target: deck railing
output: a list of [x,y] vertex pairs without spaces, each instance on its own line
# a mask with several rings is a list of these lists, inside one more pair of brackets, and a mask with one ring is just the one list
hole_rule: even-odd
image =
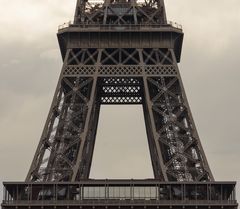
[[167,24],[118,24],[99,24],[95,23],[83,24],[74,24],[70,21],[59,26],[58,29],[60,31],[66,28],[72,27],[85,28],[91,28],[108,29],[116,28],[123,29],[133,29],[150,28],[155,28],[172,27],[181,30],[182,30],[182,25],[172,21],[168,21]]
[[4,185],[4,192],[3,205],[17,205],[21,204],[36,205],[60,204],[81,205],[109,205],[113,204],[128,205],[150,205],[175,204],[193,204],[228,205],[237,204],[235,190],[235,182],[179,182],[160,182],[153,180],[89,180],[85,181],[72,183],[68,182],[62,183],[50,183],[5,182]]

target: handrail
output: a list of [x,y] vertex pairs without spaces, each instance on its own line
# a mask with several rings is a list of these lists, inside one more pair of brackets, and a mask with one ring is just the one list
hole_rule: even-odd
[[123,204],[127,204],[130,200],[135,204],[139,203],[139,202],[160,204],[164,202],[175,201],[180,203],[199,202],[197,203],[208,202],[212,204],[218,203],[225,204],[233,204],[236,200],[235,188],[236,182],[161,182],[149,180],[143,180],[139,182],[138,180],[131,180],[127,181],[123,180],[119,181],[109,180],[102,181],[96,180],[91,180],[86,182],[50,182],[40,182],[36,183],[26,182],[22,184],[21,182],[4,183],[4,193],[3,204],[9,204],[19,202],[23,203],[26,202],[30,204],[37,203],[47,204],[50,201],[58,201],[59,204],[62,200],[67,201],[78,201],[80,205],[90,201],[96,202],[102,200],[108,203],[115,201],[119,201]]
[[183,205],[181,204],[188,205],[199,205],[203,204],[214,205],[220,205],[218,204],[225,205],[236,205],[238,201],[234,200],[129,200],[131,199],[126,200],[122,199],[123,200],[117,199],[90,199],[88,200],[37,200],[11,200],[7,201],[3,200],[2,204],[5,205],[52,205],[50,204],[59,205],[84,205],[89,204],[100,205],[104,204],[105,205],[118,203],[118,205],[132,205],[136,204],[153,205],[164,205],[168,204],[175,205]]
[[122,25],[114,24],[96,24],[98,23],[90,24],[92,23],[86,24],[73,24],[72,21],[69,21],[59,26],[58,29],[59,31],[69,27],[89,28],[111,28],[115,27],[120,28],[147,28],[151,27],[155,28],[168,27],[170,26],[174,28],[182,30],[182,25],[181,25],[177,23],[172,21],[168,21],[167,24],[120,24]]

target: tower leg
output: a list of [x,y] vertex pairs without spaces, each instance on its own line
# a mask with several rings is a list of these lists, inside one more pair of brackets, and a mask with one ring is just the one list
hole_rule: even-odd
[[[155,54],[161,54],[161,57],[157,57],[156,62],[156,66],[164,68],[166,61],[175,69],[177,70],[177,74],[173,75],[169,74],[147,75],[145,71],[143,77],[144,93],[143,105],[149,145],[155,177],[156,178],[166,181],[206,181],[213,180],[213,178],[197,133],[183,87],[176,60],[173,50],[154,49]],[[146,55],[143,50],[141,56],[143,68],[147,66],[145,60],[154,59],[154,53]]]
[[98,121],[100,106],[100,104],[97,104],[96,100],[97,88],[97,77],[93,78],[93,82],[92,87],[90,99],[88,103],[88,110],[85,124],[84,129],[81,135],[80,134],[81,141],[81,145],[80,145],[75,165],[73,169],[73,174],[71,180],[72,181],[76,181],[82,179],[87,179],[89,176],[90,168],[93,152],[95,140],[96,132]]
[[[27,181],[76,181],[84,178],[88,178],[89,174],[96,133],[99,114],[100,103],[96,101],[96,94],[97,76],[95,75],[87,77],[71,76],[64,76],[62,73],[57,88],[49,114],[40,142],[27,177]],[[64,68],[68,64],[67,60],[70,53],[69,51],[64,64]]]
[[144,76],[143,81],[144,89],[144,93],[143,108],[145,120],[146,129],[148,140],[151,157],[152,164],[155,178],[163,181],[167,181],[167,176],[165,171],[164,173],[164,165],[160,148],[158,141],[159,135],[158,135],[154,118],[150,96],[148,87],[147,78],[148,77]]

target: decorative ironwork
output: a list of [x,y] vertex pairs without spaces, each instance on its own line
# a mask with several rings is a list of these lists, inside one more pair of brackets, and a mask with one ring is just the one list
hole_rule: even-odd
[[[181,81],[176,57],[180,57],[181,41],[183,35],[181,30],[172,32],[172,26],[167,24],[163,0],[140,2],[131,1],[105,1],[104,4],[99,4],[78,0],[76,10],[75,25],[70,25],[66,32],[59,32],[60,46],[64,60],[63,70],[43,134],[27,177],[27,181],[77,181],[89,178],[100,106],[104,104],[143,104],[150,151],[155,178],[164,181],[209,181],[213,178],[196,131]],[[149,25],[150,34],[141,31],[130,33],[128,42],[134,42],[134,34],[138,33],[140,38],[137,48],[127,47],[125,42],[119,44],[125,47],[110,47],[109,43],[119,42],[118,37],[123,36],[121,29],[130,24],[142,24]],[[93,31],[88,27],[95,24],[112,25],[116,26],[107,32],[103,31]],[[88,48],[77,45],[84,40],[88,41],[92,46]],[[99,38],[101,33],[110,39],[99,44]],[[150,39],[160,47],[152,48],[147,47]],[[174,40],[172,33],[179,33]],[[158,35],[153,35],[156,31]]]
[[146,74],[150,75],[154,75],[169,76],[177,76],[177,71],[174,65],[147,65],[146,67],[145,65],[145,70]]
[[125,0],[121,1],[116,0],[110,1],[109,0],[102,2],[97,2],[93,3],[86,1],[78,0],[75,14],[75,18],[74,23],[77,24],[112,24],[116,25],[139,24],[145,24],[149,25],[154,24],[164,24],[167,22],[165,10],[164,1],[162,0],[158,0],[139,2],[134,1],[136,0],[126,1]]
[[[148,206],[154,208],[165,207],[185,208],[194,206],[204,208],[224,208],[235,209],[237,205],[235,198],[235,182],[215,183],[203,150],[190,110],[184,90],[177,63],[180,62],[183,34],[180,27],[167,23],[164,0],[147,0],[140,2],[133,0],[107,0],[99,3],[82,0],[77,0],[74,22],[59,28],[58,38],[62,55],[64,62],[61,74],[45,126],[25,183],[5,183],[5,197],[2,205],[4,209],[20,208],[24,209],[33,207],[40,208],[73,207],[88,208],[97,206],[102,207],[120,208],[122,206],[144,208]],[[155,180],[130,180],[123,181],[104,180],[88,180],[90,171],[95,141],[100,107],[104,104],[139,104],[143,106],[147,135]],[[115,195],[114,190],[125,195]],[[138,197],[135,192],[140,192]]]
[[113,75],[117,76],[126,75],[141,75],[142,73],[142,68],[140,66],[136,65],[126,66],[127,65],[117,66],[113,65],[110,65],[106,66],[100,66],[99,74],[102,75]]
[[68,65],[64,70],[63,75],[66,76],[70,76],[87,75],[93,75],[96,71],[96,67],[94,66],[90,66],[84,65],[86,66],[78,65]]
[[237,204],[235,194],[235,182],[191,182],[187,183],[171,182],[162,182],[151,180],[87,180],[79,182],[39,183],[23,183],[19,182],[13,183],[4,183],[4,191],[3,208],[14,208],[17,206],[23,208],[31,207],[32,208],[46,207],[51,208],[64,206],[70,208],[83,207],[81,208],[98,207],[109,207],[113,208],[126,207],[132,207],[143,208],[147,207],[156,208],[166,208],[166,205],[173,205],[174,208],[182,208],[183,204],[186,208],[200,207],[206,209],[211,207],[216,208],[236,208]]

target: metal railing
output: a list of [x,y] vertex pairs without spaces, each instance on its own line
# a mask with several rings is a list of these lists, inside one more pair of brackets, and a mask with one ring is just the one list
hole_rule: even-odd
[[92,200],[43,200],[19,201],[3,201],[2,205],[20,205],[18,206],[25,205],[37,206],[42,205],[78,205],[93,205],[97,206],[108,205],[119,205],[123,206],[134,205],[153,205],[151,206],[158,205],[213,205],[211,206],[218,205],[237,205],[237,201],[235,200],[182,200],[129,200],[112,200],[94,199]]
[[159,28],[168,27],[172,27],[176,29],[182,30],[182,25],[172,21],[168,21],[167,24],[99,24],[95,23],[83,24],[74,24],[70,21],[59,26],[58,29],[60,31],[66,28],[72,27],[85,28],[92,28],[107,29],[111,29],[115,28],[120,29],[134,29],[151,28]]
[[65,204],[72,205],[109,205],[113,204],[124,205],[162,205],[166,204],[189,205],[199,205],[203,204],[214,205],[236,205],[235,182],[161,182],[154,180],[90,180],[73,183],[69,182],[50,183],[52,182],[41,183],[23,182],[14,182],[4,183],[4,192],[3,205],[50,205],[48,204],[61,205]]

